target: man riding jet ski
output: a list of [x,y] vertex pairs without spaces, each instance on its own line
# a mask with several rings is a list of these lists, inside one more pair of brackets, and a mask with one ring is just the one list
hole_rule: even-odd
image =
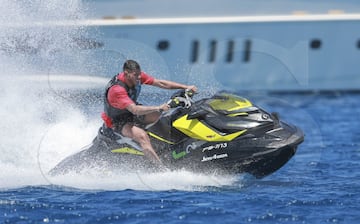
[[104,96],[104,111],[102,115],[105,126],[126,137],[128,137],[139,143],[146,157],[160,164],[162,163],[158,156],[151,143],[148,135],[143,128],[143,126],[154,122],[159,119],[161,111],[167,111],[169,108],[167,104],[163,104],[159,106],[151,106],[139,104],[137,100],[140,94],[142,85],[149,85],[165,89],[189,89],[196,92],[198,87],[192,85],[190,86],[168,80],[158,79],[153,77],[142,71],[138,62],[133,60],[126,60],[123,66],[123,71],[112,78],[109,82],[105,89]]
[[[168,104],[172,108],[162,113],[159,120],[145,128],[152,144],[164,166],[170,169],[185,169],[197,172],[249,173],[259,178],[269,175],[283,166],[295,153],[298,146],[304,139],[304,134],[299,128],[279,120],[276,114],[271,114],[252,104],[249,100],[233,94],[224,92],[218,93],[209,98],[193,101],[192,96],[194,95],[192,91],[181,90],[174,94]],[[89,168],[98,168],[108,170],[128,171],[147,170],[151,169],[157,171],[160,167],[144,157],[144,153],[142,149],[136,142],[117,133],[106,127],[101,127],[97,136],[89,147],[65,159],[50,171],[50,174],[55,175],[71,172],[80,172]]]

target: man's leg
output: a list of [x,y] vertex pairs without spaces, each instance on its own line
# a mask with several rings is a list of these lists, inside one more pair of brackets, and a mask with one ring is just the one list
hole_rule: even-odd
[[159,118],[161,113],[159,112],[151,112],[153,113],[146,114],[141,122],[145,124],[150,124],[156,122]]
[[122,130],[122,134],[125,136],[133,139],[140,144],[141,147],[143,148],[145,156],[157,162],[161,162],[158,156],[154,150],[151,144],[150,139],[147,133],[142,129],[138,127],[128,123],[126,124],[125,124]]

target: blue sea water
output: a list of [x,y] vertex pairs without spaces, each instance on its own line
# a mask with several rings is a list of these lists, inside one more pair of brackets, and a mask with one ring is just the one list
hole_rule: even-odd
[[[306,135],[305,142],[301,144],[295,156],[282,168],[273,174],[262,179],[256,179],[248,175],[220,176],[207,176],[184,171],[159,173],[150,177],[137,174],[113,176],[110,180],[101,176],[76,177],[68,182],[62,180],[62,184],[49,183],[10,187],[2,187],[0,193],[0,222],[5,223],[205,223],[209,222],[218,223],[358,223],[360,219],[359,213],[360,203],[360,147],[359,94],[334,94],[315,94],[311,95],[295,94],[254,97],[264,107],[273,111],[278,111],[282,118],[301,127]],[[78,182],[78,178],[85,178]]]

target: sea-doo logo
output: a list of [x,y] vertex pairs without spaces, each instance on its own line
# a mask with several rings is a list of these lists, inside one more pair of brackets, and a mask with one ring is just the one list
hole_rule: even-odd
[[205,162],[217,159],[226,158],[228,157],[228,154],[224,153],[226,154],[219,154],[221,155],[214,154],[213,156],[207,157],[203,156],[202,160],[201,161],[201,162]]
[[217,150],[215,149],[222,149],[227,147],[227,143],[219,143],[219,144],[208,146],[202,149],[202,152],[209,151],[213,150],[213,149]]
[[178,159],[181,158],[190,153],[191,150],[194,150],[199,147],[205,142],[202,141],[196,141],[198,142],[194,142],[186,146],[185,151],[182,151],[178,153],[176,151],[172,151],[172,156],[174,159]]
[[178,159],[184,157],[186,154],[186,152],[184,151],[177,153],[176,151],[172,151],[172,156],[174,159]]
[[192,150],[193,150],[197,148],[197,146],[195,142],[193,142],[193,143],[187,146],[186,149],[186,153],[189,153],[191,149]]

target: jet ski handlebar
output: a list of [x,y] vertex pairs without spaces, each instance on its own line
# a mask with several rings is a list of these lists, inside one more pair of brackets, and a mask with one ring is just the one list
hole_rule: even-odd
[[193,102],[192,98],[195,92],[189,89],[181,89],[183,90],[179,90],[172,95],[170,100],[166,103],[168,104],[170,108],[174,108],[180,106],[186,108],[190,108]]

